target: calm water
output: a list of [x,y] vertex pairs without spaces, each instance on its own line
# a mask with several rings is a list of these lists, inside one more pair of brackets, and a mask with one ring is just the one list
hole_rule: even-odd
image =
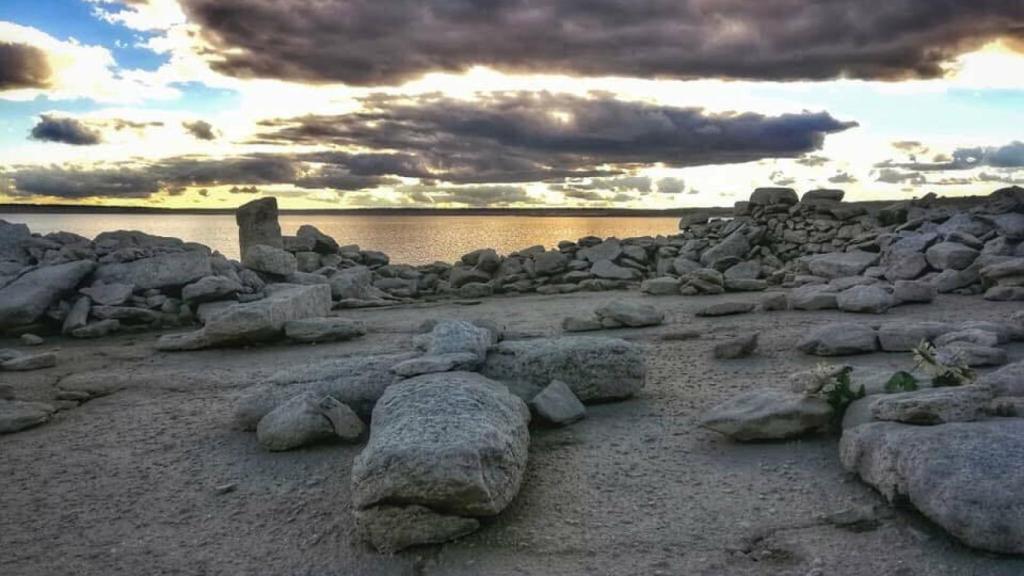
[[[439,260],[450,262],[477,248],[490,247],[503,254],[538,244],[553,248],[560,240],[575,240],[586,235],[626,237],[676,233],[679,218],[628,217],[450,216],[301,215],[281,215],[282,233],[293,234],[301,224],[312,224],[342,244],[358,244],[361,248],[384,251],[395,263],[423,264]],[[10,222],[27,223],[33,232],[44,233],[66,231],[92,238],[101,232],[120,229],[139,230],[156,235],[176,237],[205,244],[231,258],[238,258],[237,229],[233,215],[123,215],[101,214],[0,214],[0,218]]]

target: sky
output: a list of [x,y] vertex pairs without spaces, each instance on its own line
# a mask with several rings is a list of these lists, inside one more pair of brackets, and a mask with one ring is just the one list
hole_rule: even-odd
[[0,203],[75,204],[226,208],[272,194],[284,208],[449,207],[572,207],[652,209],[732,205],[760,186],[844,189],[848,199],[907,199],[933,192],[942,195],[983,194],[1024,181],[1024,3],[1019,0],[759,0],[16,0],[1,0],[0,5]]

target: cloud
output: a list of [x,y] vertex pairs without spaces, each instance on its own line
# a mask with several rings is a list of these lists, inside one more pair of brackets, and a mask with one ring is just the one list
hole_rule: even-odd
[[255,194],[259,193],[259,189],[255,186],[250,185],[245,187],[233,186],[230,188],[229,193],[234,194]]
[[629,171],[629,167],[659,164],[675,167],[738,163],[763,159],[797,157],[821,148],[827,135],[853,128],[857,123],[840,121],[825,112],[769,116],[753,113],[713,114],[699,108],[683,108],[617,100],[605,92],[585,97],[551,93],[501,92],[481,95],[476,100],[458,100],[435,94],[405,97],[374,95],[363,100],[362,110],[344,115],[318,115],[264,121],[259,143],[329,146],[380,151],[366,154],[320,153],[319,160],[344,164],[357,174],[433,178],[455,183],[503,183],[613,176]]
[[40,88],[45,88],[49,86],[52,72],[46,53],[38,47],[25,44],[6,42],[0,42],[0,91],[21,89]]
[[195,121],[185,121],[181,124],[187,132],[197,139],[210,141],[216,139],[216,135],[214,131],[213,127],[210,123],[200,120]]
[[850,184],[857,183],[858,179],[852,175],[847,172],[840,172],[827,179],[830,183],[839,184]]
[[875,167],[894,167],[926,172],[931,171],[966,170],[982,167],[1003,168],[1024,168],[1024,141],[1015,141],[1003,146],[987,147],[965,147],[956,149],[951,156],[937,156],[934,162],[926,163],[913,162],[905,163],[898,163],[891,161],[880,163]]
[[798,181],[794,178],[786,175],[780,171],[775,171],[770,174],[769,178],[774,185],[787,187],[791,186]]
[[588,180],[571,181],[567,181],[563,184],[552,186],[552,189],[559,190],[585,190],[608,191],[637,191],[643,194],[651,192],[652,188],[652,181],[650,177],[642,176],[619,176],[621,177],[601,178],[592,178]]
[[11,173],[3,174],[2,179],[13,183],[7,185],[7,194],[14,196],[37,196],[70,199],[96,198],[100,197],[119,198],[146,198],[158,192],[161,188],[161,182],[142,171],[127,169],[93,169],[67,168],[59,166],[39,166],[20,169]]
[[798,159],[794,162],[801,165],[811,167],[818,167],[826,164],[830,161],[827,157],[811,154]]
[[908,171],[902,171],[890,168],[883,168],[879,170],[876,180],[878,182],[893,184],[901,184],[905,183],[916,184],[925,184],[926,180],[924,176],[918,172]]
[[30,132],[30,138],[40,141],[61,143],[80,146],[85,145],[96,145],[103,141],[100,133],[79,120],[72,118],[63,118],[44,114]]
[[458,72],[479,65],[515,72],[563,72],[577,75],[676,78],[708,78],[787,80],[847,78],[888,80],[941,77],[946,66],[957,56],[997,38],[1024,39],[1024,12],[1014,0],[973,0],[969,2],[922,0],[892,0],[881,7],[873,0],[822,1],[764,0],[755,3],[738,0],[661,0],[639,4],[629,0],[549,0],[545,2],[498,2],[435,0],[393,0],[182,0],[182,7],[215,51],[211,59],[216,70],[238,77],[263,77],[321,83],[340,82],[357,85],[397,84],[433,71]]
[[472,207],[484,207],[507,206],[518,203],[535,203],[539,200],[530,196],[524,188],[518,186],[504,185],[480,186],[436,187],[430,187],[419,185],[400,187],[397,191],[402,194],[408,199],[421,203],[436,203],[459,204]]
[[663,194],[678,194],[684,192],[686,188],[685,182],[683,179],[674,177],[667,177],[658,181],[657,188],[658,193]]

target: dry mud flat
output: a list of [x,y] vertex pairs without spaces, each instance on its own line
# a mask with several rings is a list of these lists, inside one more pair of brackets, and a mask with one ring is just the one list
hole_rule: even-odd
[[[448,574],[505,574],[1023,575],[1024,559],[969,550],[911,509],[894,509],[840,465],[836,436],[775,443],[737,444],[695,425],[709,408],[741,392],[765,388],[788,389],[788,374],[814,366],[819,359],[796,352],[795,343],[814,328],[835,321],[1006,320],[1021,304],[985,301],[979,297],[940,296],[932,305],[904,305],[883,316],[853,316],[835,311],[754,313],[718,318],[695,318],[695,311],[715,302],[762,299],[761,293],[702,297],[653,297],[632,293],[493,297],[473,306],[448,303],[345,312],[344,316],[364,321],[370,333],[356,341],[316,345],[284,345],[166,354],[154,350],[158,333],[120,335],[97,341],[49,340],[46,347],[59,347],[57,367],[26,373],[0,373],[0,383],[11,386],[20,399],[53,400],[58,380],[71,373],[115,370],[124,380],[106,383],[120,390],[57,414],[49,424],[0,438],[0,574],[15,576],[77,574],[273,574],[277,575]],[[352,463],[363,445],[327,444],[279,454],[261,450],[253,434],[231,429],[231,414],[240,390],[283,368],[306,366],[328,358],[407,350],[420,322],[433,318],[491,319],[516,337],[559,334],[562,317],[584,314],[613,299],[644,301],[667,313],[663,326],[603,331],[643,345],[648,369],[647,387],[630,401],[588,407],[587,419],[565,428],[533,430],[526,475],[519,495],[503,513],[475,533],[447,545],[414,548],[392,556],[375,553],[355,538],[350,484]],[[714,344],[759,331],[759,352],[750,358],[726,361],[713,359]],[[856,366],[903,369],[913,364],[909,353],[876,353],[842,360]],[[1011,362],[1024,358],[1024,344],[1007,345]],[[698,338],[663,338],[691,332]]]

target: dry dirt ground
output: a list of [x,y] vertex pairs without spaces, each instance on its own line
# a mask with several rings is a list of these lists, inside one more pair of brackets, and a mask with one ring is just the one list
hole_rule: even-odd
[[[490,298],[477,305],[429,304],[343,313],[366,322],[373,333],[358,341],[316,346],[279,344],[246,349],[173,354],[154,351],[155,333],[123,335],[94,343],[51,339],[42,349],[59,348],[59,367],[32,373],[0,375],[23,398],[52,399],[58,379],[72,373],[96,371],[97,384],[115,383],[124,389],[62,412],[44,426],[0,438],[0,574],[6,576],[105,575],[573,575],[1024,575],[1024,560],[970,551],[911,510],[891,510],[879,496],[840,467],[835,436],[769,444],[739,445],[695,426],[703,411],[738,392],[765,387],[787,387],[787,375],[818,362],[793,350],[799,337],[814,327],[832,321],[1003,319],[1020,304],[987,302],[975,297],[941,297],[935,304],[901,307],[882,317],[848,315],[836,312],[776,312],[712,319],[695,318],[696,309],[725,299],[756,300],[760,295],[655,298],[631,292]],[[588,311],[613,298],[643,299],[668,312],[665,326],[604,332],[639,342],[645,349],[649,373],[646,390],[632,401],[590,407],[587,419],[568,428],[534,431],[528,468],[519,496],[504,513],[464,540],[382,557],[355,540],[350,499],[350,467],[361,445],[324,445],[287,453],[269,453],[259,449],[254,434],[231,430],[229,417],[239,390],[275,371],[328,358],[409,349],[415,328],[427,318],[489,318],[503,324],[514,338],[557,333],[562,316]],[[710,355],[714,343],[750,331],[761,332],[760,353],[746,360],[716,361]],[[879,504],[878,521],[871,526],[841,527],[826,520],[839,511]],[[905,368],[912,362],[909,354],[876,354],[848,359],[851,364]],[[667,341],[661,336],[693,331],[696,339]],[[1011,360],[1024,358],[1024,344],[1010,345]]]

